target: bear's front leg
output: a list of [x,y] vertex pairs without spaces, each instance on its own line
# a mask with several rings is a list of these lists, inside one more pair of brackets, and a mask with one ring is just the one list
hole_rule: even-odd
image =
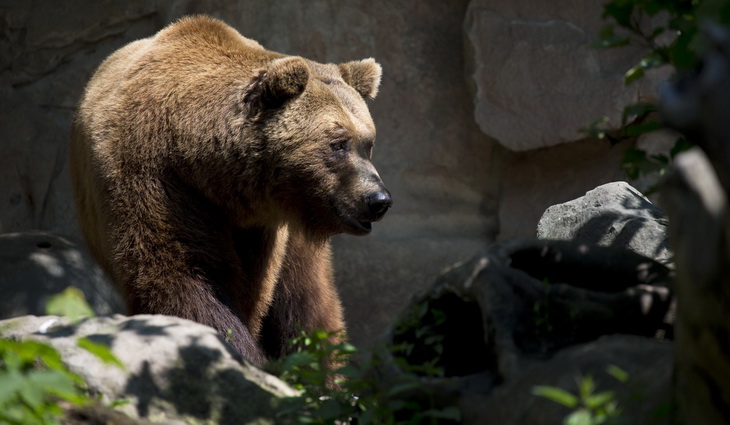
[[318,329],[338,334],[330,340],[335,344],[341,342],[344,338],[345,324],[340,300],[333,283],[330,246],[328,241],[310,241],[303,234],[291,232],[285,256],[273,296],[273,300],[267,315],[264,319],[260,340],[266,354],[271,358],[278,358],[291,352],[290,340],[298,336],[298,330],[312,331]]
[[219,291],[215,289],[215,285],[200,277],[187,276],[181,273],[158,277],[154,282],[149,281],[149,277],[138,279],[132,284],[128,285],[128,308],[130,314],[161,314],[179,317],[197,322],[211,327],[217,330],[235,350],[256,365],[261,366],[266,360],[265,356],[252,334]]

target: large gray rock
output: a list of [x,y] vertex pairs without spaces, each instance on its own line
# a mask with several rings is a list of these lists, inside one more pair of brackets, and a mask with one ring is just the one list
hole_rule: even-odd
[[542,239],[571,240],[578,244],[624,247],[637,253],[667,264],[673,260],[668,240],[668,221],[664,212],[626,182],[613,182],[595,188],[581,197],[565,203],[549,207],[543,214],[537,226],[537,236]]
[[[575,395],[579,394],[579,383],[587,376],[592,377],[596,385],[593,394],[611,391],[621,412],[618,422],[636,424],[671,424],[669,416],[663,412],[671,401],[673,346],[670,342],[632,336],[604,336],[594,341],[565,349],[545,362],[530,362],[515,376],[493,391],[488,398],[480,394],[468,393],[458,402],[462,413],[462,425],[481,425],[487,423],[507,425],[552,425],[564,423],[565,417],[575,410],[534,394],[535,387],[540,386],[556,387]],[[627,382],[621,382],[606,372],[612,366],[616,366],[628,374]]]
[[642,99],[655,97],[656,84],[664,78],[663,73],[654,78],[650,77],[628,86],[623,85],[623,74],[643,56],[645,50],[638,46],[598,51],[589,47],[598,37],[599,31],[606,23],[601,18],[603,0],[574,0],[557,3],[535,0],[502,1],[498,0],[471,0],[465,22],[467,41],[467,59],[470,63],[469,75],[474,87],[475,118],[484,133],[494,137],[511,150],[524,151],[582,139],[579,130],[601,116],[608,116],[614,128],[619,125],[623,108]]
[[499,201],[499,240],[508,240],[518,237],[535,237],[535,227],[544,211],[549,207],[582,196],[599,185],[619,180],[625,179],[625,172],[619,168],[624,149],[631,145],[625,142],[612,146],[609,141],[587,140],[526,152],[517,152],[503,151],[496,162],[503,168]]
[[[463,423],[546,424],[560,423],[570,410],[532,395],[532,387],[539,385],[557,386],[576,393],[575,381],[586,375],[592,375],[600,391],[612,389],[623,394],[616,398],[632,422],[641,423],[668,401],[673,347],[670,342],[655,339],[672,337],[672,294],[668,286],[671,273],[666,266],[621,247],[591,247],[567,241],[548,241],[525,239],[495,244],[469,261],[442,275],[431,288],[415,297],[383,339],[384,349],[378,350],[375,370],[379,377],[377,384],[384,393],[440,409],[456,405],[460,407]],[[604,372],[611,363],[623,369],[631,376],[628,384],[619,383]],[[627,394],[642,386],[643,403],[632,403]],[[442,375],[426,375],[422,370],[441,368]]]
[[[59,351],[65,364],[84,379],[92,394],[100,394],[104,403],[122,399],[130,401],[119,409],[134,418],[146,418],[155,422],[177,420],[187,423],[246,424],[274,424],[286,419],[275,416],[278,397],[293,396],[298,393],[276,378],[258,369],[233,353],[214,329],[186,320],[172,317],[143,315],[129,317],[117,315],[90,319],[74,325],[66,319],[53,316],[28,316],[0,321],[0,335],[5,338],[30,339],[50,344]],[[124,365],[124,369],[101,362],[98,358],[77,346],[77,340],[84,336],[93,342],[106,344]]]
[[108,281],[100,268],[84,249],[65,237],[48,232],[35,231],[0,234],[0,287],[4,293],[0,300],[0,319],[24,315],[45,315],[45,309],[49,296],[58,294],[69,286],[74,286],[83,292],[91,308],[99,315],[124,312],[124,302]]

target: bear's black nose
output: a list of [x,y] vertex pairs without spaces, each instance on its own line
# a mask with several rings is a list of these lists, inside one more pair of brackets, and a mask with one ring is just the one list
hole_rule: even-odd
[[392,199],[390,193],[385,189],[374,192],[367,196],[367,202],[369,210],[376,220],[381,218],[387,211],[392,205]]

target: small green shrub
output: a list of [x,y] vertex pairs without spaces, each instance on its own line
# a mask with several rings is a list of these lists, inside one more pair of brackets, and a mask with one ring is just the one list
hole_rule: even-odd
[[[93,401],[86,390],[86,385],[81,377],[69,370],[63,363],[57,350],[50,345],[34,341],[16,341],[0,338],[0,425],[57,425],[63,413],[60,402],[64,401],[76,405],[82,405]],[[69,287],[62,293],[50,298],[47,307],[49,314],[68,314],[72,320],[80,320],[85,317],[93,317],[93,312],[79,289]],[[78,346],[88,351],[104,362],[122,367],[122,363],[113,355],[107,346],[93,342],[85,338],[80,338],[77,342]]]
[[46,314],[51,315],[55,315],[68,318],[71,322],[75,323],[85,318],[95,317],[95,315],[92,308],[88,304],[82,291],[75,287],[69,285],[65,290],[58,294],[54,295],[49,298],[45,307]]
[[62,363],[59,353],[52,346],[32,341],[20,341],[0,340],[0,424],[58,424],[57,419],[62,412],[57,400],[64,400],[79,405],[87,400],[82,389],[84,384],[81,378],[69,371]]
[[[596,425],[618,423],[621,412],[614,392],[608,391],[596,393],[596,385],[592,375],[586,375],[577,382],[578,392],[574,394],[561,388],[549,386],[534,386],[533,394],[542,397],[574,410],[563,419],[563,425]],[[628,381],[628,374],[617,366],[611,364],[607,369],[607,373],[624,384]]]
[[[284,399],[279,412],[281,416],[293,416],[299,424],[334,424],[351,422],[360,425],[396,425],[435,424],[442,420],[460,420],[460,412],[456,407],[443,409],[433,408],[433,405],[422,405],[404,396],[411,390],[421,385],[418,374],[434,369],[429,367],[425,368],[421,365],[409,365],[400,358],[396,360],[399,366],[408,373],[400,383],[388,389],[385,394],[378,391],[374,376],[369,375],[374,360],[356,364],[352,359],[355,354],[363,355],[352,345],[345,343],[331,344],[332,335],[324,331],[302,332],[292,342],[295,352],[269,364],[266,368],[300,391],[300,395]],[[323,366],[329,361],[341,366],[333,371]],[[398,353],[404,347],[398,346],[394,350]]]

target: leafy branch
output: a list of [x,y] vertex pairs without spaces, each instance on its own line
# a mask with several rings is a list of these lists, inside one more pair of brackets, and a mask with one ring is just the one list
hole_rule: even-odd
[[[678,74],[688,72],[698,66],[700,56],[708,48],[708,42],[700,30],[703,22],[711,21],[721,24],[730,24],[730,3],[724,0],[612,0],[604,4],[603,17],[607,24],[601,29],[598,40],[591,47],[605,49],[632,45],[640,47],[646,51],[639,61],[624,73],[624,84],[629,85],[645,77],[647,71],[668,65]],[[634,140],[644,134],[665,128],[658,117],[656,102],[643,102],[627,106],[624,110],[619,128],[615,129],[608,127],[608,117],[601,117],[581,131],[593,137],[617,143],[623,140]],[[692,146],[691,141],[678,137],[669,155],[661,154],[651,155],[640,149],[628,149],[622,161],[622,167],[630,179],[636,179],[643,175],[653,173],[663,174],[676,154]]]

